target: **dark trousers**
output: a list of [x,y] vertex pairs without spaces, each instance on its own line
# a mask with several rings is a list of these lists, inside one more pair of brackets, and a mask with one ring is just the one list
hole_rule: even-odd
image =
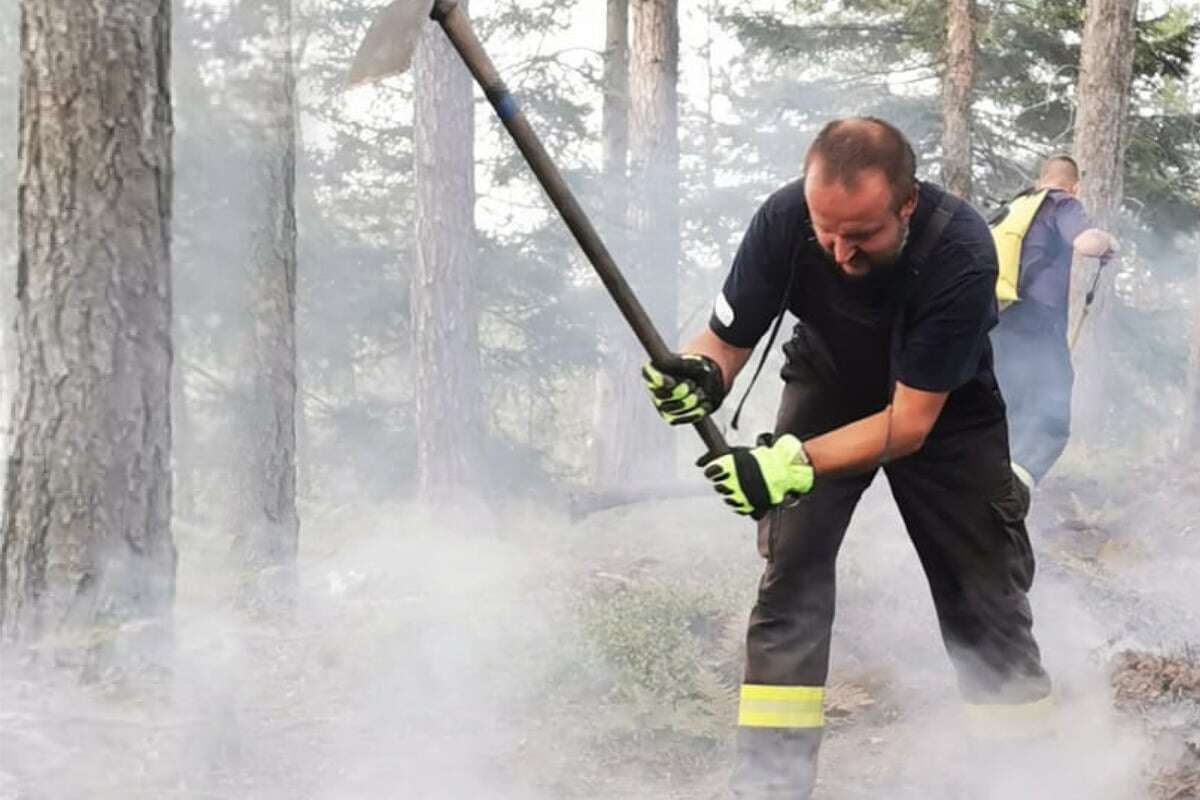
[[1043,478],[1063,452],[1069,439],[1072,389],[1074,375],[1065,330],[1065,322],[1058,324],[1057,320],[1030,324],[1031,314],[1018,315],[1018,308],[1005,311],[992,335],[996,374],[1007,404],[1013,462],[1023,468],[1038,482]]
[[[921,451],[883,468],[931,589],[945,646],[955,667],[963,700],[983,708],[1035,705],[1051,691],[1032,632],[1032,616],[1026,596],[1034,576],[1034,561],[1024,523],[1029,493],[1011,475],[1006,428],[1002,419],[988,426],[929,440]],[[767,562],[749,624],[745,675],[739,719],[738,761],[732,781],[736,796],[758,800],[798,800],[811,794],[822,723],[819,706],[827,676],[835,598],[835,561],[857,500],[874,477],[873,473],[854,477],[818,478],[813,490],[793,507],[775,510],[759,527],[759,547]],[[834,392],[811,380],[799,380],[786,384],[776,432],[792,432],[803,439],[849,421]]]

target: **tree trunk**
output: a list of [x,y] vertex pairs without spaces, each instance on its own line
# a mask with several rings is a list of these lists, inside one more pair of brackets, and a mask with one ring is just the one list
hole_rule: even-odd
[[1097,226],[1107,229],[1114,225],[1123,197],[1124,146],[1129,112],[1129,100],[1135,44],[1136,0],[1088,0],[1082,41],[1073,152],[1082,173],[1081,199]]
[[[1123,200],[1124,150],[1128,127],[1129,103],[1135,43],[1136,0],[1088,0],[1082,40],[1073,151],[1083,176],[1080,197],[1096,226],[1112,231]],[[1095,445],[1107,430],[1113,401],[1121,394],[1110,386],[1107,337],[1111,335],[1101,312],[1115,270],[1110,270],[1098,289],[1097,300],[1088,314],[1087,327],[1075,352],[1076,374],[1073,433]],[[1097,266],[1095,260],[1076,258],[1072,268],[1071,323],[1073,329],[1082,314],[1083,299]]]
[[427,25],[415,55],[415,112],[416,254],[410,298],[411,323],[414,341],[418,497],[438,504],[480,489],[483,426],[479,377],[478,328],[475,264],[478,249],[474,221],[474,127],[471,77],[441,30],[435,25]]
[[942,178],[946,188],[951,192],[966,199],[970,197],[972,180],[971,135],[971,113],[975,55],[975,0],[948,0],[947,59],[942,89],[943,123],[942,147],[943,151]]
[[677,340],[678,273],[681,253],[680,230],[680,194],[678,80],[679,31],[677,3],[673,0],[633,0],[633,29],[630,78],[631,116],[631,183],[634,188],[631,209],[632,233],[635,243],[634,271],[646,287],[645,296],[656,323],[670,345]]
[[[630,217],[629,279],[670,347],[677,347],[678,277],[680,258],[680,193],[677,89],[679,41],[678,9],[675,0],[631,0],[632,35],[630,53]],[[674,474],[674,438],[670,429],[657,418],[638,377],[638,368],[645,359],[631,332],[624,332],[611,359],[615,373],[624,379],[615,383],[608,424],[596,434],[607,441],[601,484],[606,484]]]
[[241,487],[234,549],[241,575],[239,603],[247,608],[266,611],[285,611],[293,601],[299,523],[296,509],[295,422],[296,388],[295,307],[297,261],[295,203],[296,111],[292,51],[292,0],[242,0],[231,9],[247,55],[240,75],[239,112],[246,141],[251,142],[245,173],[245,216],[250,296],[250,345],[253,367],[240,422],[247,454],[241,463],[246,472]]
[[0,639],[22,642],[53,634],[57,656],[89,671],[133,654],[132,644],[165,642],[175,590],[176,553],[170,529],[171,492],[170,465],[171,299],[169,237],[172,181],[169,61],[170,4],[165,0],[112,0],[102,5],[23,0],[17,295],[18,389],[12,409],[13,442],[5,489],[5,517],[0,538]]
[[[7,121],[0,129],[0,287],[11,287],[15,281],[15,267],[17,260],[16,212],[18,155],[17,150],[17,125]],[[19,3],[0,3],[0,110],[0,116],[9,119],[6,114],[15,112],[18,106],[20,77],[19,18]],[[13,291],[0,291],[0,345],[0,400],[5,403],[10,402],[15,384],[16,354],[12,323],[16,316],[16,305]],[[6,457],[9,449],[8,420],[0,416],[0,457]]]
[[1187,376],[1183,433],[1180,439],[1180,448],[1184,454],[1192,456],[1200,450],[1200,260],[1198,260],[1192,300],[1189,357]]
[[[627,248],[629,117],[629,0],[608,0],[604,59],[602,120],[604,209],[601,225],[606,228],[606,242],[619,262],[624,263]],[[621,466],[617,444],[611,434],[626,408],[621,404],[631,378],[627,357],[618,357],[628,349],[623,323],[615,314],[603,316],[600,350],[603,356],[597,375],[594,413],[593,482],[604,487],[619,480]]]
[[[302,397],[298,397],[296,409],[296,459],[297,497],[311,501],[313,493],[313,452],[311,432],[311,424],[308,405]],[[298,383],[304,386],[310,392],[311,388],[298,373]]]
[[607,0],[606,46],[604,56],[603,89],[603,169],[606,193],[606,217],[617,222],[624,222],[627,201],[626,188],[629,141],[629,0]]

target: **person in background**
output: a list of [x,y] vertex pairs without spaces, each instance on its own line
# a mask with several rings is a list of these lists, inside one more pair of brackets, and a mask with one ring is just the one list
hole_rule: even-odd
[[[1008,299],[992,336],[997,377],[1007,403],[1013,470],[1029,489],[1041,481],[1064,450],[1069,439],[1072,389],[1074,377],[1067,334],[1071,268],[1074,255],[1107,259],[1118,251],[1118,241],[1109,233],[1093,226],[1076,194],[1080,178],[1078,166],[1070,156],[1057,155],[1044,160],[1036,187],[1015,199],[1006,211],[1009,216],[1015,203],[1030,202],[1031,219],[1016,224],[1023,228],[1019,245],[1019,261],[1013,294]],[[996,221],[995,231],[1005,224],[1003,217]]]

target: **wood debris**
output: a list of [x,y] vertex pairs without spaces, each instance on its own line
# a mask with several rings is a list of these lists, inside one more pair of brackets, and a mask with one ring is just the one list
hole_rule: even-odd
[[1180,656],[1169,656],[1133,651],[1124,651],[1118,655],[1112,681],[1115,692],[1115,700],[1118,708],[1134,708],[1156,703],[1168,703],[1189,700],[1200,704],[1200,660],[1187,654]]

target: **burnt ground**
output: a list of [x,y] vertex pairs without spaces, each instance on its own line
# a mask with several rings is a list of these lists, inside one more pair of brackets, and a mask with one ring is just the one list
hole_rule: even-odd
[[[366,509],[355,503],[306,508],[297,618],[283,625],[246,621],[230,607],[229,534],[215,523],[178,525],[181,559],[175,659],[153,675],[106,678],[82,687],[60,672],[29,666],[25,656],[6,652],[0,672],[0,800],[136,798],[447,798],[707,800],[727,796],[742,630],[760,569],[751,531],[704,498],[627,506],[577,522],[529,507],[432,515],[401,505]],[[981,746],[964,736],[954,685],[919,568],[883,484],[872,487],[852,523],[839,567],[839,601],[818,800],[1064,798],[1127,800],[1200,798],[1200,469],[1165,464],[1107,477],[1068,469],[1038,490],[1030,525],[1040,565],[1033,600],[1038,637],[1057,688],[1061,718],[1057,737],[1030,748]]]

